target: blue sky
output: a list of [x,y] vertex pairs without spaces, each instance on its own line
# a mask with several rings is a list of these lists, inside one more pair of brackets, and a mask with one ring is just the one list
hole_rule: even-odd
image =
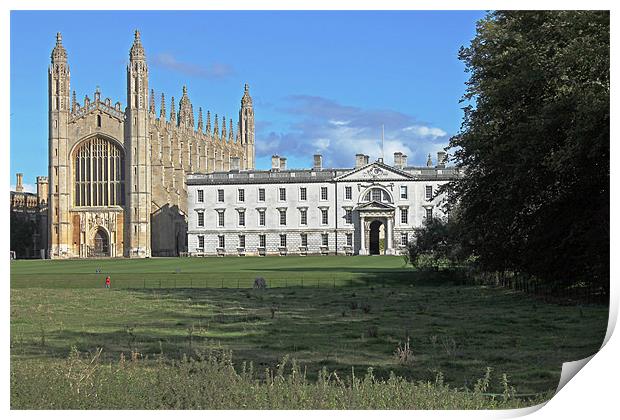
[[76,90],[79,103],[99,86],[103,96],[125,104],[126,65],[134,29],[140,29],[150,68],[150,87],[155,89],[157,98],[165,92],[168,112],[172,95],[177,103],[185,83],[196,114],[198,107],[236,121],[244,83],[249,83],[255,107],[257,168],[269,168],[271,155],[276,153],[288,157],[288,167],[309,167],[314,153],[323,153],[325,166],[352,167],[355,153],[367,153],[374,159],[380,155],[381,124],[385,124],[385,160],[391,164],[394,150],[408,153],[410,164],[424,164],[428,153],[435,154],[461,126],[462,113],[460,101],[467,76],[457,54],[460,47],[469,43],[475,33],[475,23],[486,14],[481,11],[329,11],[322,12],[258,11],[135,11],[12,11],[11,16],[11,159],[11,184],[16,172],[24,172],[24,183],[32,185],[37,175],[47,175],[47,72],[56,32],[62,32],[71,71],[71,89]]

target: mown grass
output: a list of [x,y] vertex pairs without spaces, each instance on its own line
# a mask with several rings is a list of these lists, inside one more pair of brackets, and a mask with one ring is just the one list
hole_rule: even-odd
[[[370,367],[378,381],[388,380],[392,372],[413,387],[420,381],[433,383],[440,371],[449,389],[471,390],[488,366],[493,368],[488,391],[503,394],[501,375],[505,374],[517,394],[549,395],[557,387],[562,363],[591,355],[599,349],[606,331],[607,307],[597,306],[565,306],[547,304],[510,290],[478,286],[455,286],[441,273],[419,273],[403,266],[399,258],[288,258],[248,258],[79,261],[14,262],[12,266],[11,321],[12,386],[20,389],[44,380],[42,370],[51,372],[65,363],[73,347],[82,353],[103,349],[102,360],[113,372],[120,355],[141,354],[141,358],[164,354],[167,360],[182,360],[185,354],[204,353],[214,349],[232,350],[233,362],[238,369],[243,362],[253,362],[257,379],[266,380],[265,369],[274,369],[285,356],[295,359],[308,378],[307,390],[316,386],[317,374],[323,367],[345,379],[353,370],[364,374]],[[212,288],[182,286],[178,280],[186,273],[215,280]],[[145,289],[122,281],[145,273],[164,286]],[[245,288],[257,274],[282,287],[259,290]],[[409,339],[413,363],[402,364],[394,354]],[[136,377],[149,378],[153,370],[147,361],[136,365]],[[304,287],[290,287],[289,279],[281,274],[294,273],[305,277]],[[111,273],[113,289],[103,290],[103,278]],[[248,283],[237,288],[235,276],[247,275]],[[90,272],[95,279],[82,280]],[[254,401],[248,407],[264,407]],[[217,273],[231,275],[222,280]],[[116,380],[109,374],[105,383]]]
[[416,272],[404,264],[402,257],[346,257],[332,256],[326,257],[310,256],[306,257],[289,256],[283,257],[172,258],[76,260],[65,261],[51,260],[13,261],[11,265],[11,288],[35,287],[58,288],[90,288],[103,285],[105,275],[110,275],[115,288],[196,288],[215,287],[226,288],[251,287],[256,276],[260,275],[268,279],[270,287],[290,286],[311,287],[357,286],[368,284],[411,280]]

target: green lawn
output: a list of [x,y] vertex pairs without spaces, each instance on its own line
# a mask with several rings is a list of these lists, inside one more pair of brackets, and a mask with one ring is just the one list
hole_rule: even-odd
[[11,288],[46,286],[47,287],[74,288],[102,286],[106,275],[110,275],[115,288],[125,288],[226,287],[251,287],[256,276],[265,277],[271,287],[282,286],[327,287],[337,285],[356,285],[410,280],[413,270],[405,265],[402,257],[363,257],[313,256],[305,257],[289,256],[284,257],[169,258],[160,258],[133,260],[127,259],[80,260],[60,261],[56,260],[12,261],[11,266]]
[[[564,306],[543,303],[517,292],[498,288],[475,286],[456,286],[441,273],[424,274],[403,266],[403,259],[396,257],[250,257],[230,258],[75,261],[13,261],[11,268],[11,363],[39,361],[42,365],[66,358],[72,346],[83,352],[103,348],[103,357],[117,361],[120,353],[133,351],[152,356],[161,352],[173,358],[210,348],[232,349],[234,362],[252,361],[259,372],[275,365],[286,355],[298,361],[312,378],[322,366],[345,377],[354,369],[361,374],[373,366],[376,377],[387,377],[390,371],[411,380],[431,380],[441,371],[450,386],[471,388],[487,367],[493,368],[491,390],[500,391],[500,374],[505,373],[519,394],[546,392],[557,388],[562,362],[583,358],[597,352],[606,331],[608,308],[601,306]],[[393,353],[408,337],[415,360],[411,366],[399,364]],[[250,289],[253,277],[263,276],[271,286],[283,286],[264,290]],[[112,276],[112,290],[102,288],[106,273]]]

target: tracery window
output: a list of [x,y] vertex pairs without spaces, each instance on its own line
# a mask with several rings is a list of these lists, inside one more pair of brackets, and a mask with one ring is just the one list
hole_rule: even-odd
[[124,155],[122,149],[113,141],[99,137],[94,137],[81,143],[74,153],[74,206],[112,206],[125,204],[125,180]]

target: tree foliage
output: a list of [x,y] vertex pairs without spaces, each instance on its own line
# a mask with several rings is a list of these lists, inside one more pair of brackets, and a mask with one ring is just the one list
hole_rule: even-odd
[[11,211],[10,218],[10,240],[11,250],[16,252],[17,257],[30,257],[33,250],[33,236],[37,230],[37,225],[27,217],[16,214]]
[[459,207],[460,244],[477,258],[485,269],[522,271],[546,280],[568,282],[581,281],[609,285],[609,178],[610,40],[609,13],[604,11],[499,11],[490,13],[478,23],[476,36],[468,47],[461,49],[459,55],[470,75],[463,101],[467,103],[460,133],[451,139],[450,147],[456,164],[463,172],[464,177],[447,185],[450,205]]
[[436,267],[442,264],[459,264],[469,257],[464,250],[460,243],[458,231],[459,226],[452,218],[450,221],[437,218],[425,219],[423,226],[414,230],[414,237],[408,246],[408,261],[413,265],[418,267],[429,266]]

